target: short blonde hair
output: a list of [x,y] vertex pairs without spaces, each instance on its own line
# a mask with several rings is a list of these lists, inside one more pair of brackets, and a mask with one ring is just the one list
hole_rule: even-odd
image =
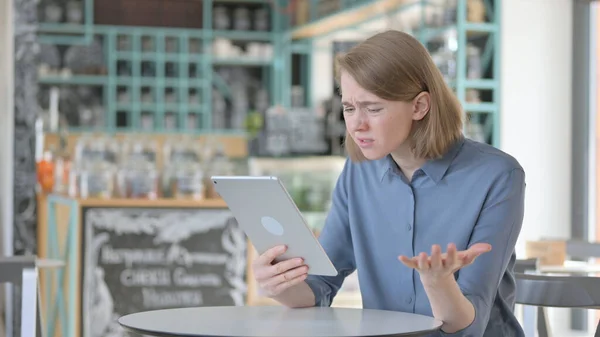
[[[341,72],[346,72],[364,89],[385,100],[409,102],[422,92],[428,92],[431,98],[429,111],[422,120],[415,121],[409,137],[410,147],[417,157],[426,159],[439,158],[447,151],[449,147],[461,137],[463,123],[462,111],[459,101],[445,82],[441,73],[434,63],[428,52],[422,44],[410,35],[399,31],[389,30],[370,37],[336,59],[336,77],[338,84]],[[345,139],[345,148],[350,158],[357,163],[366,159],[347,131]]]

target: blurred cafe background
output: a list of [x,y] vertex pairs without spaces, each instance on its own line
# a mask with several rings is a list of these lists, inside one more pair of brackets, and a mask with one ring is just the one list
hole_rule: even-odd
[[[573,0],[0,0],[0,275],[3,257],[36,256],[38,268],[40,328],[47,337],[107,337],[134,336],[117,325],[117,317],[138,311],[188,306],[239,305],[271,305],[275,303],[258,295],[249,264],[257,254],[210,183],[210,175],[275,175],[280,177],[317,237],[329,208],[331,191],[346,158],[343,146],[344,124],[333,68],[335,57],[376,32],[394,28],[415,35],[427,48],[465,110],[465,136],[497,147],[518,158],[528,175],[525,218],[517,249],[518,259],[536,258],[540,271],[596,276],[599,252],[574,256],[572,242],[595,244],[600,238],[600,220],[597,214],[600,187],[598,86],[599,7],[597,1]],[[599,318],[598,311],[573,308],[541,309],[554,336],[593,336]],[[20,336],[23,316],[20,284],[7,284],[0,289],[0,336]],[[333,305],[360,308],[362,304],[356,274],[349,276]],[[521,304],[517,306],[524,326],[532,322]]]

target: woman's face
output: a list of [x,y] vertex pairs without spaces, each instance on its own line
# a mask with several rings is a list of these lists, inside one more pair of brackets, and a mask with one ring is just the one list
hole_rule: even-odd
[[411,102],[389,101],[382,99],[364,89],[347,73],[342,72],[340,82],[346,129],[365,157],[369,160],[375,160],[380,159],[393,152],[403,152],[409,149],[408,139],[414,120],[422,119],[426,112],[422,114],[418,97]]

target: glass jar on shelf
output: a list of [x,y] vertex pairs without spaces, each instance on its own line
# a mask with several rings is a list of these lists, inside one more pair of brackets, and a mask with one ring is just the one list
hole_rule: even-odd
[[235,18],[233,19],[234,25],[234,29],[237,30],[244,31],[249,30],[251,25],[250,12],[248,8],[242,6],[235,8],[233,17]]
[[176,166],[170,165],[165,161],[160,177],[160,185],[161,197],[166,198],[170,198],[174,197],[173,192],[172,186],[176,177]]
[[[97,198],[108,199],[114,197],[114,183],[115,169],[113,165],[103,161],[92,161],[87,164],[82,166],[77,170],[78,192],[80,198]],[[75,179],[71,178],[72,182]]]
[[189,181],[195,181],[199,175],[200,185],[204,185],[202,181],[203,177],[201,166],[201,148],[196,140],[190,136],[179,136],[177,137],[171,137],[164,143],[163,150],[163,167],[161,188],[163,192],[163,197],[177,197],[178,193],[183,198],[192,198],[197,199],[196,192],[184,192],[190,189],[197,189],[191,186],[187,187],[179,185],[187,185]]
[[441,48],[433,54],[433,60],[447,82],[455,80],[456,76],[456,62],[455,58],[454,53],[446,49]]
[[221,143],[216,143],[215,151],[210,158],[204,158],[205,169],[206,173],[205,182],[205,186],[206,198],[221,198],[215,190],[211,181],[210,182],[210,177],[216,175],[222,176],[235,175],[235,168],[232,162],[227,156],[225,152],[224,145]]
[[171,181],[171,195],[177,199],[183,199],[200,200],[204,198],[204,176],[199,164],[191,163],[187,163],[180,166],[175,170],[173,178]]
[[138,160],[130,162],[119,170],[118,177],[119,193],[122,198],[142,199],[154,199],[158,198],[159,175],[156,167],[147,161]]
[[157,155],[157,150],[158,146],[156,141],[150,137],[142,136],[132,136],[124,140],[121,162],[124,165],[128,165],[128,163],[136,161],[141,161],[151,163],[152,165],[156,165]]
[[172,137],[165,141],[163,148],[163,156],[164,160],[171,164],[185,162],[193,162],[197,163],[200,159],[200,148],[195,140],[188,136],[182,136],[178,137]]
[[259,31],[265,31],[269,30],[270,25],[269,14],[268,10],[264,8],[258,8],[253,11],[253,26],[254,30]]
[[482,65],[480,49],[476,46],[472,44],[468,44],[467,49],[467,78],[472,79],[482,79]]
[[75,146],[74,164],[81,166],[92,161],[107,162],[116,165],[118,160],[118,155],[120,151],[118,143],[114,138],[106,136],[97,136],[85,135],[80,137]]
[[216,6],[213,10],[213,28],[219,30],[226,30],[230,28],[231,24],[231,19],[228,12],[227,8],[223,6]]
[[78,166],[85,162],[87,162],[93,159],[93,147],[94,141],[92,137],[88,135],[82,135],[78,140],[75,145],[74,154],[74,164]]

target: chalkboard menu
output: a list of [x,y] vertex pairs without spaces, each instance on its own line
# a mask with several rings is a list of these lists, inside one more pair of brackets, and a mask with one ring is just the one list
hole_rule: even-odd
[[246,290],[246,237],[228,209],[118,208],[82,208],[85,254],[83,264],[83,293],[82,304],[84,337],[106,337],[137,336],[120,327],[116,320],[123,315],[143,311],[184,307],[233,305],[244,305]]

